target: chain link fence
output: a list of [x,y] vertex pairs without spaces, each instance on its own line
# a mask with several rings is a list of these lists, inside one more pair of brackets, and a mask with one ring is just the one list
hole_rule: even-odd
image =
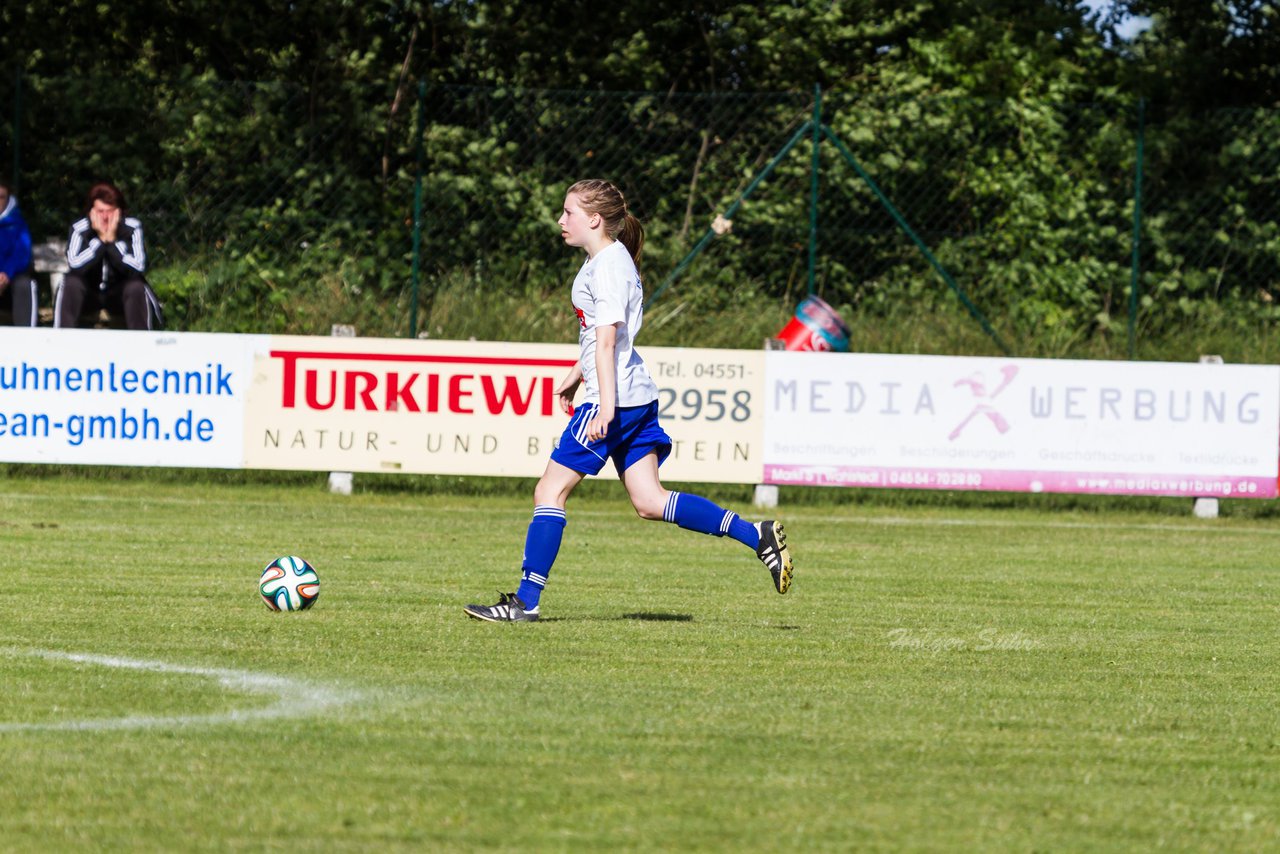
[[479,305],[493,292],[559,293],[577,262],[560,245],[555,224],[565,186],[582,177],[605,177],[618,183],[648,230],[643,267],[653,312],[690,311],[763,295],[790,304],[815,291],[845,313],[891,316],[904,305],[941,311],[963,292],[1017,352],[1030,340],[1158,331],[1216,305],[1250,320],[1275,318],[1280,282],[1280,110],[1219,111],[1189,119],[1157,115],[1137,101],[1081,104],[860,96],[851,92],[695,94],[512,90],[430,86],[393,90],[356,86],[324,94],[278,83],[233,84],[202,77],[157,81],[143,91],[116,78],[13,78],[0,84],[0,103],[12,103],[1,153],[36,239],[64,236],[90,181],[107,176],[121,185],[148,231],[156,287],[183,329],[318,331],[360,309],[369,334],[412,335],[442,288],[470,289]]

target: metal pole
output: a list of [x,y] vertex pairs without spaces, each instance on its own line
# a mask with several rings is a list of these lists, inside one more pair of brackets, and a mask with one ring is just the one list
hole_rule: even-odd
[[20,66],[15,69],[14,82],[13,149],[13,170],[11,175],[12,191],[15,196],[20,195],[21,189],[21,159],[20,155],[22,119],[22,85],[23,81],[22,70]]
[[1136,328],[1140,264],[1140,252],[1144,142],[1145,99],[1140,97],[1138,101],[1138,122],[1136,142],[1136,152],[1131,276],[1129,295],[1128,342],[1128,358],[1134,361],[1136,350]]
[[[740,206],[793,148],[810,128],[811,122],[806,121],[795,133],[783,147],[752,180],[743,192],[721,216],[730,221]],[[713,228],[708,228],[695,246],[678,264],[649,298],[644,307],[648,308],[692,262],[717,234]]]
[[822,119],[821,89],[819,84],[814,85],[814,106],[812,124],[811,187],[808,268],[808,294],[813,295],[816,291],[816,271],[820,154]]
[[412,286],[410,337],[416,339],[419,296],[422,215],[422,187],[424,154],[423,139],[425,132],[425,105],[426,85],[425,81],[421,81],[418,88],[418,114],[416,136],[416,169],[414,195],[412,270],[411,278]]

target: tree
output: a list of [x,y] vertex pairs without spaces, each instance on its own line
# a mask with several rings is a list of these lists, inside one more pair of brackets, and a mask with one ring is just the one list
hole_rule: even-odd
[[1123,87],[1150,100],[1156,109],[1170,114],[1225,107],[1280,107],[1280,8],[1265,0],[1118,0],[1109,23],[1114,24],[1125,15],[1150,16],[1153,25],[1122,52],[1125,61],[1117,66]]

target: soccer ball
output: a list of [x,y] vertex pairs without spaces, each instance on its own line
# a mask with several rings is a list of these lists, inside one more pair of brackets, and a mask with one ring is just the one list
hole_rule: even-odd
[[259,586],[260,595],[268,608],[275,611],[295,611],[304,610],[314,605],[319,593],[319,578],[314,568],[305,560],[296,556],[284,556],[276,559],[266,566],[261,575]]

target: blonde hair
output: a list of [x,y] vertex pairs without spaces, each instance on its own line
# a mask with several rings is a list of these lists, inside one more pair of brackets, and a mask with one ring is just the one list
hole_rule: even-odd
[[628,212],[624,196],[613,183],[600,179],[588,179],[575,182],[565,193],[578,196],[583,210],[589,214],[599,214],[604,222],[608,235],[625,246],[638,268],[644,240],[644,229],[638,218]]

